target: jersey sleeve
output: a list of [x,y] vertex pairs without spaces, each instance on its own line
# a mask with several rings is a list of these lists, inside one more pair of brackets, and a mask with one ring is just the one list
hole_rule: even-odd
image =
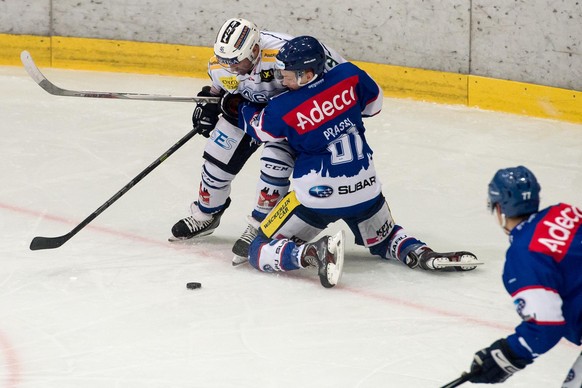
[[357,87],[357,92],[360,97],[360,106],[362,114],[362,117],[369,117],[377,115],[381,111],[383,103],[383,94],[382,90],[376,82],[364,71],[360,69],[359,80]]
[[507,339],[511,348],[520,356],[530,360],[546,352],[556,345],[565,334],[566,328],[566,322],[562,312],[562,300],[558,292],[562,280],[553,260],[541,254],[529,251],[523,246],[512,246],[507,253],[503,276],[504,285],[511,296],[517,313],[522,318],[522,322],[517,326],[514,334],[510,335]]
[[285,140],[284,136],[269,132],[269,129],[265,128],[265,123],[274,123],[276,116],[269,106],[260,105],[252,103],[244,103],[239,112],[239,127],[241,128],[249,135],[259,142],[276,142]]

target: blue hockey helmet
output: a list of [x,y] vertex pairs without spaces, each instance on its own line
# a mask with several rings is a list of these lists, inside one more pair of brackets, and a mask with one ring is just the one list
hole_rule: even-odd
[[279,70],[304,71],[311,69],[315,74],[320,75],[324,72],[326,59],[325,51],[322,45],[316,38],[309,36],[299,36],[287,42],[280,50],[276,56],[276,63],[275,68]]
[[537,212],[539,209],[540,199],[539,195],[541,188],[535,176],[530,170],[523,166],[518,166],[498,170],[489,184],[488,189],[488,207],[491,212],[495,209],[495,205],[499,204],[501,208],[501,212],[507,217],[515,217],[527,215]]

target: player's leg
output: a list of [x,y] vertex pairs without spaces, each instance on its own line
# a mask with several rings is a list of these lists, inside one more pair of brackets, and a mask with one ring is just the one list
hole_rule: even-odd
[[[252,266],[262,271],[286,271],[306,268],[301,263],[298,247],[313,239],[326,228],[330,221],[323,218],[317,218],[310,215],[297,199],[294,192],[289,192],[265,218],[260,225],[258,235],[250,245],[248,258]],[[279,244],[277,248],[271,249],[275,244]]]
[[232,263],[234,266],[247,262],[249,246],[251,242],[257,234],[259,224],[274,207],[279,201],[283,197],[287,194],[290,184],[290,177],[293,170],[295,155],[286,140],[281,142],[276,142],[266,143],[263,148],[260,160],[261,164],[260,178],[256,188],[256,196],[255,207],[250,216],[247,217],[247,227],[240,237],[235,243],[232,249],[234,255]]
[[249,249],[249,261],[252,266],[264,272],[288,271],[312,267],[317,267],[321,284],[328,289],[339,282],[343,266],[343,248],[344,240],[343,231],[334,236],[325,236],[312,243],[304,243],[314,238],[331,222],[337,219],[318,215],[301,205],[297,200],[294,193],[290,191],[265,219],[256,238],[251,243]]
[[213,232],[219,224],[220,218],[230,203],[229,195],[232,181],[252,154],[260,145],[243,131],[223,118],[220,118],[205,146],[204,157],[205,161],[203,165],[197,200],[191,204],[191,215],[177,222],[172,229],[173,239],[185,239],[207,235]]
[[290,177],[292,173],[295,161],[295,156],[294,152],[287,141],[265,143],[261,153],[260,162],[261,165],[260,178],[256,188],[256,196],[257,200],[251,215],[258,221],[262,221],[281,199],[286,195],[289,190],[290,182]]
[[318,274],[322,285],[328,289],[338,284],[342,274],[344,258],[344,247],[345,235],[343,230],[333,236],[325,236],[314,242],[305,244],[301,253],[301,259],[302,265],[308,264],[318,268]]
[[395,224],[390,210],[383,195],[379,195],[372,203],[368,210],[357,216],[345,218],[344,219],[354,234],[356,244],[364,246],[369,249],[372,254],[377,255],[383,258],[397,260],[413,268],[418,264],[410,254],[413,252],[420,252],[428,248],[425,243],[412,236],[408,235],[401,226]]
[[[366,213],[353,218],[345,219],[356,237],[356,243],[367,247],[371,253],[386,259],[398,260],[411,268],[419,267],[426,270],[470,270],[476,268],[476,257],[469,252],[453,252],[443,253],[435,252],[423,242],[415,237],[408,234],[402,226],[395,224],[388,206],[382,194]],[[473,265],[459,265],[467,263]]]

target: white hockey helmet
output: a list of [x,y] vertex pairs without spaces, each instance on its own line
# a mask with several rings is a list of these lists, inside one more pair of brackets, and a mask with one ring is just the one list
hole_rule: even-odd
[[240,18],[232,18],[225,22],[219,31],[214,46],[214,53],[219,63],[225,66],[237,64],[245,59],[249,59],[253,66],[256,64],[260,55],[253,55],[253,47],[259,43],[260,39],[260,35],[258,27],[253,23],[247,20]]

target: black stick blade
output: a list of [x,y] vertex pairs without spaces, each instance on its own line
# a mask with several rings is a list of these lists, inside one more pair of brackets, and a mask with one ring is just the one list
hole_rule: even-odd
[[30,249],[33,250],[52,249],[57,248],[64,244],[70,237],[68,234],[63,236],[55,237],[34,237],[30,245]]
[[127,184],[72,230],[67,234],[57,237],[35,237],[30,244],[30,250],[54,249],[61,246],[81,230],[122,196],[158,166],[177,150],[198,133],[198,128],[194,128],[173,145],[163,154],[159,157]]

